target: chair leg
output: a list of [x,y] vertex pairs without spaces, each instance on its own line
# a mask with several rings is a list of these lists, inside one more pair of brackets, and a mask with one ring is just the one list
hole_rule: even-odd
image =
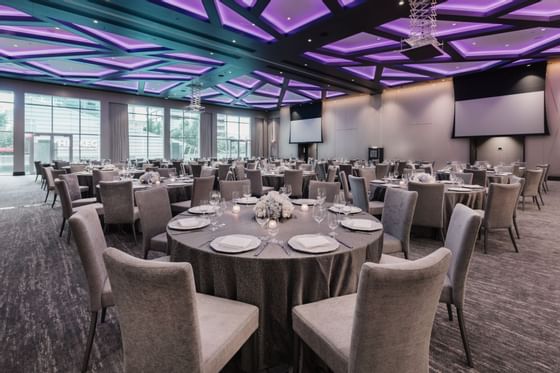
[[44,203],[46,203],[49,195],[50,191],[51,190],[47,189],[47,192]]
[[536,204],[538,208],[538,210],[542,210],[541,209],[537,196],[535,196],[533,197],[535,204],[536,202]]
[[444,229],[442,228],[440,228],[440,233],[442,244],[445,245],[445,236]]
[[540,193],[540,190],[538,194],[542,205],[543,206],[545,205],[544,202],[541,192]]
[[524,212],[525,208],[525,196],[523,196],[522,199],[522,209]]
[[472,368],[473,367],[474,367],[472,360],[470,349],[466,332],[465,323],[462,309],[458,307],[456,307],[457,314],[460,330],[463,343],[467,359],[468,366]]
[[484,241],[483,248],[484,254],[487,254],[487,247],[488,237],[488,233],[489,233],[487,229],[484,229]]
[[511,240],[514,246],[515,250],[517,253],[519,252],[514,236],[513,232],[512,227],[509,227],[508,230]]
[[104,323],[105,322],[107,307],[103,307],[102,309],[101,316],[101,323]]
[[293,368],[292,373],[299,373],[301,370],[301,354],[302,344],[301,340],[298,335],[294,332],[294,340],[293,361]]
[[449,321],[453,321],[453,318],[452,307],[450,303],[447,303],[446,306],[447,306],[448,316]]
[[64,217],[61,225],[60,234],[59,232],[59,237],[63,237],[62,236],[65,226],[66,220]]
[[134,221],[131,225],[132,229],[132,231],[134,239],[135,244],[137,244],[136,231],[135,227],[135,223]]
[[36,183],[39,176],[39,174],[36,174],[36,177],[34,182]]
[[520,239],[519,229],[518,228],[516,218],[515,216],[513,219],[513,222],[516,234],[518,239]]
[[408,260],[408,258],[409,256],[407,251],[403,251],[404,257],[404,258]]
[[71,234],[71,228],[68,229],[67,239],[67,243],[70,244]]
[[251,338],[252,359],[251,360],[252,368],[252,372],[258,372],[259,370],[259,348],[258,343],[257,332],[254,332]]
[[54,193],[54,196],[53,201],[51,205],[51,209],[52,207],[53,209],[56,202],[57,197],[57,193]]
[[92,312],[91,315],[88,337],[85,353],[81,371],[82,373],[86,372],[88,368],[90,355],[95,335],[96,326],[97,324],[98,312]]

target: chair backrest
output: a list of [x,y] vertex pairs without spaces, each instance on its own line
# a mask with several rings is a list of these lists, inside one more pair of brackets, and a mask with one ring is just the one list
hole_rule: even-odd
[[158,234],[166,232],[166,228],[167,224],[172,217],[172,213],[171,208],[168,191],[165,187],[152,187],[151,189],[135,192],[136,203],[138,207],[142,232],[143,244],[144,252],[150,249],[151,239]]
[[96,186],[102,181],[113,181],[116,176],[118,176],[118,170],[108,171],[95,170],[95,168],[92,172],[93,194],[96,194]]
[[536,167],[537,169],[541,169],[544,172],[542,172],[539,184],[539,190],[541,190],[543,189],[543,185],[547,176],[548,170],[548,165],[537,165]]
[[347,173],[346,175],[345,171],[340,171],[339,174],[339,178],[344,192],[344,196],[347,201],[351,201],[352,200],[352,196],[349,189]]
[[445,277],[451,258],[450,250],[441,248],[431,254],[418,260],[391,264],[381,264],[367,263],[363,264],[360,274],[352,331],[348,373],[366,372],[429,372],[429,350],[431,333],[434,319]]
[[216,171],[214,168],[206,166],[203,166],[201,171],[201,175],[199,176],[203,177],[216,176]]
[[36,175],[40,175],[41,174],[42,162],[40,161],[34,161],[34,164]]
[[443,210],[445,185],[440,183],[426,183],[408,182],[408,191],[416,191],[418,194],[417,202],[413,218],[413,225],[436,228],[443,228],[444,223],[443,214]]
[[399,161],[397,165],[397,171],[399,176],[401,176],[403,173],[405,168],[409,168],[412,166],[406,161]]
[[51,191],[54,187],[54,179],[53,174],[54,168],[50,166],[46,167],[44,167],[45,176],[47,181],[47,185]]
[[190,166],[193,177],[200,177],[201,175],[202,169],[202,165],[201,165],[197,163],[195,164],[191,163]]
[[220,193],[222,197],[227,201],[233,200],[233,193],[237,191],[237,197],[240,198],[243,196],[243,190],[246,185],[251,186],[250,180],[238,180],[232,181],[222,180],[219,182],[220,188]]
[[337,170],[335,166],[329,166],[328,169],[326,182],[334,182],[336,178],[336,176]]
[[459,307],[463,307],[466,282],[471,258],[473,254],[482,220],[481,216],[463,204],[457,204],[454,208],[449,224],[444,246],[450,250],[452,254],[451,263],[448,271],[448,275],[452,288],[453,304]]
[[82,198],[81,193],[80,187],[77,175],[73,174],[63,174],[65,175],[60,175],[59,178],[65,181],[67,186],[71,201],[77,200]]
[[200,205],[202,200],[208,201],[210,193],[213,189],[214,182],[215,180],[215,176],[211,176],[207,177],[202,177],[194,178],[193,186],[193,190],[191,200],[191,207],[195,207]]
[[517,184],[517,182],[520,186],[516,206],[514,210],[514,218],[516,215],[517,209],[519,202],[520,198],[519,198],[522,194],[524,189],[525,183],[525,178],[514,176],[516,175],[511,175],[510,178],[510,184]]
[[69,219],[70,226],[86,276],[88,282],[90,311],[94,312],[99,311],[102,307],[101,300],[103,290],[108,279],[104,262],[102,257],[103,253],[107,248],[106,242],[96,209],[92,207],[81,208],[78,213],[72,215]]
[[522,195],[528,197],[537,196],[538,194],[540,183],[542,177],[543,171],[542,169],[537,169],[535,170],[526,170],[525,177],[526,181],[523,190]]
[[325,191],[326,197],[326,202],[333,203],[335,196],[340,193],[340,182],[324,182],[312,180],[309,183],[309,199],[317,199],[317,189],[322,187]]
[[173,167],[175,170],[177,175],[180,175],[182,171],[182,161],[178,160],[174,160],[173,162],[172,160]]
[[[175,263],[152,261],[138,259],[116,249],[111,248],[106,251],[103,256],[111,284],[118,315],[122,338],[125,372],[175,372],[179,371],[201,373],[203,368],[199,320],[197,312],[196,291],[192,268],[189,263]],[[154,322],[155,315],[159,321]]]
[[315,171],[317,175],[318,180],[321,181],[325,181],[326,179],[326,170],[325,168],[327,164],[323,162],[317,162],[315,166]]
[[492,183],[489,187],[483,223],[485,227],[491,229],[508,228],[513,225],[513,221],[514,211],[518,202],[519,192],[521,188],[521,184],[502,184]]
[[79,163],[77,164],[71,164],[69,165],[70,169],[70,172],[73,173],[84,171],[86,166],[87,165]]
[[234,175],[236,180],[242,180],[246,179],[245,170],[244,164],[238,163],[237,163],[234,169]]
[[359,168],[358,171],[359,176],[364,178],[366,183],[366,187],[367,187],[369,191],[369,182],[376,179],[375,173],[376,171],[374,167],[367,167],[365,168]]
[[353,205],[359,207],[365,212],[369,212],[369,203],[366,184],[365,183],[365,179],[362,177],[357,177],[350,175],[348,178],[349,184],[352,191],[352,197]]
[[382,179],[387,176],[389,170],[389,166],[391,165],[382,163],[380,164],[378,164],[375,166],[376,176],[377,179]]
[[303,196],[303,170],[284,170],[284,185],[290,185],[292,189],[291,196],[297,198]]
[[549,172],[550,168],[550,164],[540,164],[535,167],[540,168],[542,168],[544,170],[543,181],[547,181],[548,179]]
[[158,168],[157,171],[161,178],[162,177],[168,178],[172,176],[176,176],[176,172],[174,168]]
[[401,241],[403,251],[408,255],[409,249],[410,233],[414,214],[418,195],[416,191],[407,191],[396,188],[387,188],[385,196],[382,220],[384,231]]
[[313,171],[313,165],[311,164],[300,164],[298,168],[299,169],[303,171],[307,171],[308,172]]
[[56,179],[55,182],[55,190],[59,196],[62,208],[62,214],[64,219],[68,219],[73,214],[72,199],[69,190],[68,185],[66,181],[62,179]]
[[486,170],[466,169],[464,169],[463,173],[472,173],[473,175],[472,184],[479,185],[485,187],[486,187],[487,183],[486,176]]
[[341,164],[337,167],[339,167],[339,175],[340,173],[341,172],[345,172],[346,175],[353,175],[352,169],[352,165],[350,164]]
[[462,179],[464,184],[471,185],[473,182],[473,173],[457,172],[455,174],[457,178],[461,178]]
[[226,180],[227,175],[230,169],[230,165],[228,164],[221,164],[219,165],[218,166],[218,179],[221,180]]
[[262,196],[263,192],[263,187],[261,170],[254,170],[248,169],[245,171],[246,173],[247,178],[250,182],[252,195],[258,197]]
[[246,169],[251,170],[255,170],[257,165],[257,163],[255,162],[248,162],[246,165]]
[[129,224],[134,222],[134,203],[132,182],[129,180],[124,181],[102,181],[99,183],[100,187],[100,194],[104,209],[104,222],[107,224]]

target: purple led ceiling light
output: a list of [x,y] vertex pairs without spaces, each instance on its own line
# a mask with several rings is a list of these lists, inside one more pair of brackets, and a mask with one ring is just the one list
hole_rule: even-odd
[[346,95],[346,93],[338,91],[326,91],[326,95],[325,93],[326,98],[332,98],[341,96]]
[[180,84],[181,84],[181,82],[177,82],[157,81],[147,81],[144,86],[144,91],[147,92],[152,93],[159,94]]
[[409,80],[382,80],[380,81],[383,85],[391,87],[406,84],[413,82]]
[[247,19],[243,17],[228,7],[217,0],[215,0],[215,4],[219,14],[220,19],[223,25],[230,28],[244,33],[250,36],[258,38],[267,42],[271,42],[275,40],[273,36],[263,30]]
[[195,64],[191,64],[184,63],[178,64],[169,65],[157,68],[158,71],[171,72],[196,75],[201,75],[213,69],[213,67],[206,66]]
[[206,11],[203,4],[203,0],[154,0],[154,2],[167,6],[179,9],[197,17],[202,19],[207,20],[208,18]]
[[0,55],[10,58],[44,57],[53,56],[71,55],[90,54],[99,53],[95,50],[84,48],[77,48],[59,45],[49,44],[13,38],[4,37],[0,37]]
[[471,16],[487,16],[514,2],[513,0],[448,0],[441,4],[437,5],[437,9],[438,13],[443,14],[470,15]]
[[188,81],[193,78],[187,75],[175,74],[164,73],[145,71],[147,72],[139,72],[126,74],[121,77],[123,79],[130,79],[151,80],[173,80]]
[[[209,87],[201,91],[200,94],[201,97],[207,97],[221,94],[221,93],[213,88]],[[190,97],[189,95],[188,97]]]
[[228,94],[237,98],[241,97],[243,95],[248,91],[231,84],[227,83],[221,83],[217,85],[218,88],[222,90]]
[[111,32],[99,30],[94,28],[81,25],[77,24],[72,24],[73,26],[90,35],[96,37],[112,44],[118,47],[127,51],[136,51],[159,50],[164,48],[156,44],[145,42],[135,39],[116,34]]
[[110,69],[96,65],[78,62],[70,60],[52,59],[53,60],[28,61],[27,63],[41,69],[62,77],[71,77],[94,78],[100,78],[107,75],[118,72],[118,70]]
[[242,6],[247,8],[251,8],[256,4],[257,0],[235,0],[235,2]]
[[7,20],[12,19],[16,19],[29,18],[33,19],[33,17],[29,15],[14,8],[2,5],[0,5],[0,19],[5,19]]
[[215,102],[218,103],[229,104],[233,102],[234,100],[234,99],[228,96],[222,95],[218,96],[215,96],[207,98],[205,98],[205,101]]
[[307,97],[303,96],[290,91],[286,91],[282,100],[282,103],[293,103],[306,102],[311,100]]
[[[471,22],[447,21],[437,20],[437,30],[435,34],[436,37],[443,37],[461,34],[470,34],[479,32],[504,28],[504,25],[498,24],[479,23]],[[400,18],[384,24],[378,27],[378,29],[388,32],[396,34],[401,37],[405,37],[409,35],[410,27],[410,20],[407,18]]]
[[21,75],[36,76],[45,75],[43,72],[37,71],[33,69],[25,67],[18,65],[15,63],[1,63],[0,66],[0,72],[3,72],[16,74]]
[[305,56],[311,59],[319,62],[325,64],[334,64],[332,65],[341,64],[346,64],[344,65],[355,63],[354,61],[338,57],[335,57],[323,54],[312,52],[305,52],[304,55]]
[[378,48],[400,44],[397,41],[367,33],[362,32],[323,46],[322,48],[332,51],[344,54],[348,54],[370,49]]
[[318,19],[330,14],[329,8],[320,0],[271,0],[260,16],[281,32],[287,34],[301,28]]
[[504,18],[511,19],[520,19],[538,21],[543,21],[547,22],[556,21],[560,18],[560,2],[557,0],[542,0],[538,2],[521,9],[515,11],[505,16]]
[[354,67],[342,67],[342,69],[346,70],[359,77],[370,80],[373,80],[375,76],[376,68],[375,66],[358,66]]
[[139,68],[155,64],[160,62],[160,60],[151,58],[138,57],[132,56],[119,56],[117,57],[109,57],[87,58],[83,59],[83,61],[91,62],[104,65],[108,65],[112,67],[121,68],[129,70],[133,70]]
[[98,44],[88,39],[72,33],[66,30],[55,27],[47,26],[49,27],[41,26],[10,26],[2,25],[0,28],[0,32],[8,34],[12,34],[31,37],[48,40],[56,40],[68,42],[75,42],[80,44],[95,45],[97,46]]
[[290,79],[289,83],[288,84],[289,87],[301,88],[310,89],[320,89],[320,87],[316,85],[303,82],[296,80]]
[[177,53],[171,53],[163,54],[163,56],[169,57],[180,60],[196,62],[207,64],[216,65],[224,65],[224,62],[216,59],[200,56],[194,54],[183,52],[179,52]]
[[384,68],[382,72],[382,77],[385,78],[427,78],[427,76],[408,72],[394,69],[390,68]]
[[320,100],[322,97],[322,93],[321,91],[305,90],[299,90],[298,92],[303,94],[313,99]]
[[266,83],[266,84],[256,90],[255,92],[263,94],[277,97],[279,96],[281,92],[281,88],[268,83]]
[[454,41],[450,43],[463,57],[483,57],[502,56],[513,57],[521,55],[560,39],[560,29],[552,28],[538,28],[526,29],[491,35]]
[[[363,56],[362,58],[376,62],[405,62],[409,61],[408,57],[402,54],[400,50],[396,50],[392,51],[375,53]],[[444,53],[443,55],[435,57],[434,60],[449,60],[452,58],[448,54]]]
[[229,82],[248,89],[251,89],[261,82],[260,80],[251,77],[247,75],[244,75],[239,77],[229,80]]
[[106,81],[101,81],[95,82],[92,84],[96,85],[126,90],[137,91],[139,85],[138,81],[117,81],[110,80]]
[[482,61],[460,62],[451,62],[437,63],[427,64],[405,65],[409,67],[423,70],[447,76],[469,72],[483,70],[489,68],[502,62],[503,61],[497,60],[490,61]]
[[278,100],[276,99],[278,98],[273,98],[266,96],[251,94],[242,99],[245,103],[250,104],[269,104],[273,103],[276,104]]
[[284,78],[280,76],[264,72],[257,70],[256,70],[252,73],[260,77],[272,82],[280,85],[283,84]]

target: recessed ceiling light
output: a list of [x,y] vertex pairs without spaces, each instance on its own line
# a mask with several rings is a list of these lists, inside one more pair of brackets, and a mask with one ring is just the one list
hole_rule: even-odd
[[356,81],[354,80],[356,79],[352,79],[352,82]]
[[531,65],[532,64],[527,64],[527,67],[530,67]]
[[95,23],[95,24],[99,23],[99,21],[95,19],[94,18],[93,23]]
[[306,40],[308,41],[306,42],[311,43],[312,41],[312,39],[310,38]]
[[303,65],[306,67],[309,65],[306,63]]
[[400,0],[398,4],[399,6],[403,6],[405,2],[403,1],[405,0]]
[[476,42],[472,42],[472,45],[477,45],[477,43]]
[[511,45],[509,44],[505,44],[505,47],[509,47]]
[[281,71],[278,73],[282,75],[284,73]]
[[236,43],[236,40],[234,39],[231,41],[234,43]]
[[60,27],[55,27],[55,30],[60,30]]
[[291,17],[287,16],[289,17],[286,17],[287,22],[288,21],[291,21]]
[[232,74],[232,71],[228,71],[229,74]]
[[14,45],[12,46],[17,48],[18,46],[18,44],[12,44]]
[[546,31],[546,28],[541,28],[541,31],[544,31],[542,32]]
[[256,26],[255,23],[252,23],[252,26]]
[[456,23],[452,23],[452,26],[456,26],[457,24]]

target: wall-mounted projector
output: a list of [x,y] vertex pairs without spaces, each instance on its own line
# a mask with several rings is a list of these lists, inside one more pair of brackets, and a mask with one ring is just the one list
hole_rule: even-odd
[[401,53],[406,56],[410,59],[414,61],[424,60],[434,58],[445,54],[442,48],[442,44],[438,42],[436,38],[427,38],[425,39],[409,39],[403,40],[402,45]]

